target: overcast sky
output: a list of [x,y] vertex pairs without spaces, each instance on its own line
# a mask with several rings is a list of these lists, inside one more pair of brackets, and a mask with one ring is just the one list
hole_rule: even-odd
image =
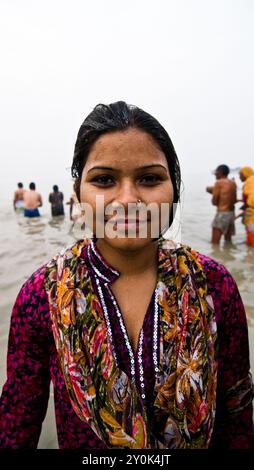
[[1,88],[0,120],[1,184],[0,194],[15,188],[17,181],[35,181],[44,186],[70,180],[66,168],[70,167],[76,135],[81,122],[98,102],[107,103],[121,99],[142,107],[159,119],[171,136],[180,160],[183,172],[186,177],[195,172],[211,171],[218,163],[226,163],[233,167],[254,163],[253,127],[254,123],[254,0],[248,0],[4,0],[0,0]]

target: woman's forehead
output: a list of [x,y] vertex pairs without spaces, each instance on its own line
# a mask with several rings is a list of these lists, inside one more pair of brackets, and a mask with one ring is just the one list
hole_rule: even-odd
[[87,158],[86,167],[87,171],[95,164],[107,165],[112,164],[119,166],[126,165],[136,167],[146,163],[146,164],[155,163],[167,164],[166,157],[152,136],[145,132],[134,128],[130,128],[126,130],[113,132],[100,136],[94,144]]

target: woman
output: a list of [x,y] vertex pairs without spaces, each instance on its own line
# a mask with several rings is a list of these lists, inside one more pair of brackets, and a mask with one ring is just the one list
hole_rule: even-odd
[[[187,247],[168,242],[153,235],[151,217],[131,219],[125,215],[129,204],[142,205],[155,204],[161,208],[166,202],[170,207],[170,215],[159,213],[163,234],[173,219],[172,205],[179,201],[180,179],[179,163],[172,143],[166,131],[152,116],[137,107],[118,102],[110,105],[98,105],[85,120],[78,133],[72,168],[77,196],[82,204],[93,208],[93,238],[79,241],[35,272],[22,288],[13,310],[8,353],[8,378],[3,390],[1,402],[0,441],[2,447],[36,447],[47,406],[50,378],[54,385],[57,428],[60,448],[184,448],[233,447],[250,448],[253,444],[252,413],[252,385],[249,369],[248,339],[245,312],[236,284],[226,269],[217,262]],[[120,236],[110,237],[110,229],[99,238],[96,231],[110,224],[119,229]],[[97,199],[104,197],[101,226],[97,227]],[[147,236],[140,237],[141,227],[147,221]],[[137,237],[129,237],[129,228],[136,229]],[[118,209],[123,207],[125,212],[120,217]],[[114,210],[109,215],[108,206]]]
[[60,191],[59,190],[58,185],[54,185],[53,188],[53,193],[52,191],[49,195],[49,202],[51,205],[51,213],[52,217],[63,216],[64,214],[64,208],[63,204],[64,196],[62,192]]
[[250,167],[246,166],[241,168],[239,175],[242,182],[244,182],[243,189],[243,200],[244,204],[243,209],[243,222],[245,226],[246,230],[246,241],[248,245],[254,247],[254,170]]

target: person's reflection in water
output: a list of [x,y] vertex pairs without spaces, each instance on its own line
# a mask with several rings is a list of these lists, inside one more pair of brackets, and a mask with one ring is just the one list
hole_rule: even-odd
[[61,231],[64,223],[65,222],[65,218],[63,214],[62,216],[55,216],[51,218],[48,222],[48,225],[54,229]]
[[229,261],[235,261],[236,257],[236,253],[237,253],[235,245],[225,244],[224,247],[219,245],[211,245],[211,249],[209,251],[209,256],[224,263],[228,262]]
[[29,217],[19,218],[18,220],[18,224],[26,235],[30,235],[37,234],[44,232],[45,229],[47,225],[45,218],[44,220],[44,215],[39,217]]

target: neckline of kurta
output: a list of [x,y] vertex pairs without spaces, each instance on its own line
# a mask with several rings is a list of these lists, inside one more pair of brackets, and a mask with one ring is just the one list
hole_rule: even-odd
[[157,288],[161,275],[159,267],[161,260],[161,253],[158,244],[158,275],[156,287],[151,297],[144,319],[142,327],[140,331],[136,351],[131,344],[123,315],[116,299],[110,288],[110,284],[114,282],[120,275],[120,272],[112,267],[105,259],[100,252],[96,244],[96,238],[94,235],[83,254],[86,259],[91,276],[93,287],[99,300],[106,305],[108,317],[105,318],[109,336],[112,343],[116,361],[121,368],[126,372],[128,376],[133,378],[138,386],[142,398],[146,400],[146,395],[150,395],[153,391],[158,364],[159,326],[159,308],[157,298]]
[[[115,268],[108,263],[100,252],[96,243],[97,238],[94,234],[87,245],[86,244],[82,252],[81,256],[84,257],[89,253],[89,257],[91,258],[93,266],[93,270],[102,282],[111,284],[119,277],[121,273]],[[170,259],[168,257],[168,250],[176,250],[180,245],[176,244],[172,241],[161,238],[158,239],[157,256],[157,263],[158,267],[157,272],[157,283],[165,280],[165,275],[168,276],[168,268],[171,263]]]

